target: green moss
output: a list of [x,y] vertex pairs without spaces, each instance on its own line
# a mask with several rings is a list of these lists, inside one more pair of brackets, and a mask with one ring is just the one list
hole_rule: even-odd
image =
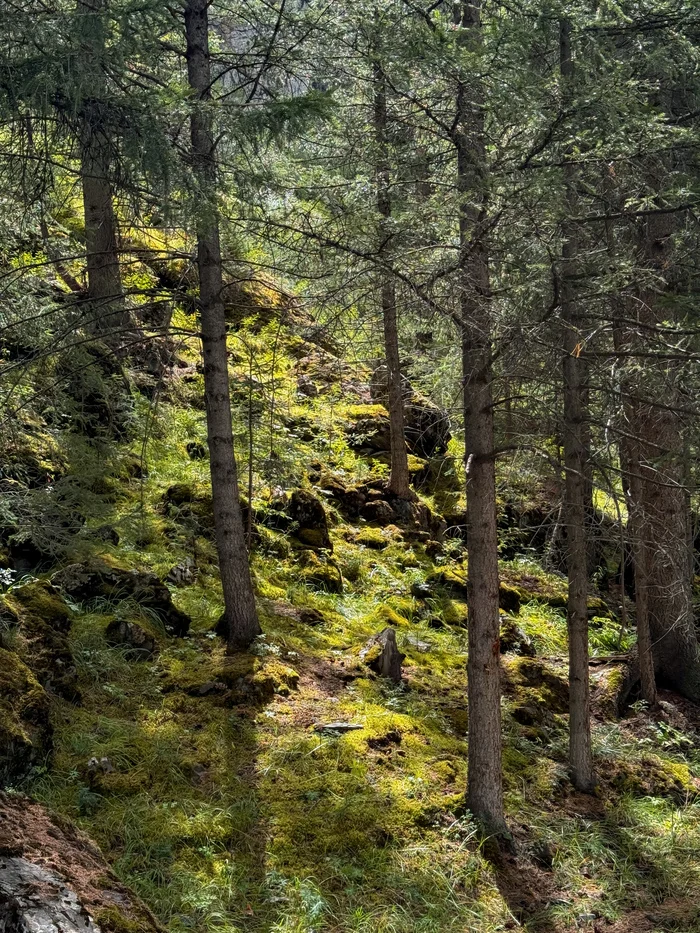
[[388,414],[386,408],[380,404],[358,404],[345,406],[342,413],[349,419],[355,421],[367,418],[386,417]]
[[139,919],[127,915],[124,910],[116,907],[107,907],[96,912],[95,919],[99,927],[106,933],[154,933],[158,929],[153,922],[145,918]]
[[355,542],[360,545],[375,550],[383,550],[389,545],[390,541],[389,536],[385,535],[382,529],[373,527],[364,527],[356,537]]
[[13,590],[10,597],[5,598],[7,602],[16,604],[23,616],[36,618],[61,630],[66,630],[70,624],[71,614],[69,608],[60,594],[52,585],[44,581],[36,581]]
[[693,777],[687,765],[681,762],[665,760],[654,754],[648,754],[636,759],[619,759],[605,762],[605,768],[601,770],[601,776],[618,790],[638,796],[668,797],[678,800],[683,800],[689,795],[694,797],[700,794],[700,781]]

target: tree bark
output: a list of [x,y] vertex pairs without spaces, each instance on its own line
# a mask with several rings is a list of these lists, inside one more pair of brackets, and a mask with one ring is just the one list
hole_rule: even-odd
[[107,5],[106,0],[78,0],[78,11],[84,21],[81,33],[84,46],[82,60],[87,72],[84,76],[85,87],[90,87],[95,95],[81,101],[79,134],[82,190],[84,207],[88,295],[91,305],[90,329],[112,344],[117,344],[132,327],[131,317],[125,305],[119,258],[117,224],[114,208],[111,178],[112,164],[112,144],[107,116],[106,90],[103,67],[105,55],[106,33],[104,15]]
[[[560,292],[560,304],[563,327],[563,437],[565,473],[564,514],[568,584],[567,620],[569,648],[570,719],[569,763],[572,782],[577,789],[586,792],[592,791],[595,784],[591,749],[588,627],[587,605],[588,589],[588,553],[586,520],[587,452],[586,448],[585,375],[581,358],[581,323],[572,282],[577,256],[576,230],[571,220],[576,214],[574,169],[567,165],[564,170],[566,191],[565,206],[567,218],[562,225],[562,268]],[[560,63],[563,99],[567,99],[573,72],[573,63],[571,55],[571,28],[568,19],[560,21]]]
[[[635,581],[635,607],[638,663],[642,698],[653,708],[657,703],[657,696],[648,604],[648,531],[644,518],[639,441],[635,434],[639,424],[638,403],[633,399],[637,392],[634,378],[627,363],[622,363],[620,384],[625,431],[618,444],[622,478],[628,514],[628,527]],[[634,336],[629,324],[623,322],[615,312],[612,321],[613,342],[616,352],[628,352],[633,345]],[[603,181],[603,194],[607,209],[611,214],[621,209],[614,195],[612,175],[606,166]],[[617,253],[612,222],[606,219],[605,226],[608,255],[612,264]],[[621,599],[624,606],[625,592],[624,545],[621,549]],[[635,314],[632,302],[622,302],[622,318],[629,318]],[[621,299],[614,299],[617,307]]]
[[[382,270],[380,285],[385,355],[387,370],[387,385],[390,422],[390,449],[391,463],[388,490],[398,497],[409,500],[414,496],[410,487],[404,420],[404,402],[399,348],[395,283],[390,270]],[[391,181],[388,150],[386,80],[380,61],[374,63],[374,125],[377,150],[376,173],[377,207],[380,218],[379,225],[379,251],[386,257],[391,247],[392,232],[390,228],[392,208],[390,186]]]
[[209,47],[208,0],[186,0],[185,23],[189,83],[195,94],[190,117],[192,164],[201,206],[197,220],[197,260],[199,275],[199,304],[203,352],[207,426],[216,539],[225,608],[224,617],[228,634],[228,648],[231,653],[246,647],[260,633],[245,541],[245,532],[239,495],[232,429],[225,315],[222,297],[222,266],[218,214],[216,204],[217,177],[214,136],[208,104],[211,98],[211,69]]
[[[654,373],[645,374],[646,395],[641,400],[633,399],[637,415],[633,433],[638,437],[641,512],[646,530],[649,628],[657,678],[693,700],[700,700],[700,652],[694,624],[692,600],[692,565],[689,557],[690,513],[686,481],[683,415],[672,406],[683,407],[682,373],[679,364],[658,362]],[[642,265],[649,276],[637,295],[640,320],[647,328],[661,325],[668,319],[669,309],[659,303],[660,292],[672,288],[667,283],[672,262],[672,238],[675,222],[674,214],[660,212],[648,216],[643,222],[640,239]],[[658,191],[662,187],[660,179],[651,176],[650,185]],[[663,405],[655,404],[661,397]]]
[[[493,380],[489,267],[481,207],[486,205],[487,174],[482,91],[473,79],[461,74],[457,90],[457,127],[454,137],[457,154],[457,181],[460,198],[459,230],[461,255],[460,312],[463,376],[463,396],[467,482],[468,606],[468,767],[467,806],[488,833],[503,833],[506,829],[503,806],[501,716],[499,582],[494,443]],[[460,46],[477,49],[481,41],[480,3],[463,1],[456,10],[456,24],[460,31]]]

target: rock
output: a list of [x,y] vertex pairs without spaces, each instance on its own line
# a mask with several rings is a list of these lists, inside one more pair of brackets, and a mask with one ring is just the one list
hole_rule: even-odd
[[316,398],[319,394],[319,389],[308,375],[302,373],[297,380],[297,392],[309,398]]
[[189,459],[196,461],[207,459],[208,450],[206,445],[197,441],[191,441],[186,444],[186,449]]
[[163,933],[163,929],[140,900],[119,882],[94,843],[72,826],[68,820],[54,818],[40,805],[21,795],[0,795],[0,930],[11,933]]
[[166,582],[179,587],[189,586],[196,582],[198,574],[198,570],[192,557],[186,557],[183,561],[171,568],[166,578]]
[[215,527],[212,497],[208,491],[199,491],[190,483],[177,483],[168,488],[162,498],[162,510],[165,515],[174,521],[185,526],[193,535],[199,535],[213,540]]
[[82,906],[77,897],[60,876],[45,868],[19,857],[1,857],[0,862],[0,929],[9,933],[77,933],[99,933],[99,929]]
[[25,777],[32,767],[41,762],[51,748],[52,730],[49,717],[49,697],[32,672],[14,652],[0,648],[0,788],[12,781]]
[[367,497],[364,492],[353,486],[346,486],[335,474],[323,473],[317,477],[317,484],[320,489],[331,495],[343,514],[350,518],[358,517],[366,501]]
[[419,639],[411,635],[406,635],[404,641],[404,642],[417,651],[421,653],[426,653],[430,650],[431,646],[430,644]]
[[297,489],[292,494],[288,508],[288,514],[297,526],[296,537],[302,542],[315,549],[326,549],[332,551],[333,547],[329,534],[326,512],[320,500],[307,490]]
[[134,660],[150,660],[156,653],[158,648],[156,638],[136,623],[120,619],[114,619],[108,626],[105,632],[105,636],[107,643],[114,647],[123,646],[125,650],[125,656]]
[[391,446],[391,437],[389,416],[385,413],[362,418],[354,422],[348,433],[348,442],[353,449],[370,454],[390,452]]
[[[404,403],[405,432],[407,445],[411,453],[427,458],[445,454],[451,437],[449,416],[429,399],[414,390],[409,380],[404,376],[402,380]],[[388,404],[388,382],[386,366],[380,366],[374,371],[370,385],[371,394],[373,399],[384,404]]]
[[400,683],[402,675],[401,665],[405,657],[398,649],[395,630],[388,626],[378,634],[370,639],[360,653],[360,658],[376,673],[396,683]]
[[104,524],[90,532],[90,537],[93,539],[116,546],[120,543],[120,537],[114,526],[108,524]]
[[31,670],[41,685],[48,691],[72,701],[78,701],[80,696],[77,684],[77,673],[70,648],[68,637],[72,621],[72,613],[59,592],[46,581],[35,581],[16,588],[0,599],[0,614],[13,613],[21,637],[15,650]]
[[114,567],[101,560],[94,559],[81,563],[72,564],[52,576],[52,583],[71,598],[80,601],[88,601],[101,598],[113,601],[132,599],[140,605],[156,612],[168,633],[179,638],[187,634],[191,623],[190,617],[173,604],[170,591],[155,574]]
[[414,582],[411,586],[410,592],[415,598],[423,600],[430,598],[434,595],[433,591],[429,584],[422,582]]
[[330,732],[338,734],[353,731],[360,730],[365,727],[360,724],[348,723],[339,721],[324,724],[322,723],[315,723],[313,729],[318,732]]
[[501,653],[514,653],[523,656],[534,657],[536,653],[534,646],[531,640],[522,629],[517,624],[513,618],[507,615],[501,615],[500,640]]
[[391,524],[395,524],[397,520],[397,514],[389,503],[384,500],[380,499],[379,500],[367,502],[362,509],[361,514],[367,521],[375,523],[383,527]]
[[341,594],[344,588],[343,577],[337,565],[328,561],[323,563],[317,559],[315,561],[307,562],[306,566],[302,573],[302,580],[313,588],[332,593]]
[[499,608],[507,612],[515,614],[519,613],[521,606],[521,599],[518,590],[504,583],[500,583],[499,588]]

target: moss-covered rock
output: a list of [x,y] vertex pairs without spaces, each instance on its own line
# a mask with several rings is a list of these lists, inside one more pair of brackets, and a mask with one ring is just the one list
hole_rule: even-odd
[[552,713],[568,713],[569,689],[567,679],[542,660],[529,657],[509,657],[503,657],[503,669],[506,692],[519,703],[525,703],[539,709],[543,704]]
[[35,581],[13,590],[0,600],[0,613],[13,615],[17,626],[17,638],[14,646],[20,657],[45,689],[73,701],[78,700],[80,696],[77,683],[77,674],[69,644],[68,636],[72,620],[72,613],[57,589],[46,581]]
[[52,581],[59,589],[73,599],[81,601],[91,601],[100,598],[116,602],[130,599],[156,613],[169,633],[177,637],[182,637],[188,632],[191,621],[190,617],[175,606],[169,590],[155,574],[126,569],[112,565],[103,560],[92,559],[83,563],[72,564],[53,576]]
[[49,750],[52,732],[49,720],[49,701],[46,693],[32,672],[15,653],[0,648],[0,787],[15,779],[23,777],[34,764],[38,763]]
[[669,797],[677,801],[685,801],[689,794],[694,796],[700,793],[700,781],[691,774],[686,764],[680,762],[665,760],[653,754],[648,754],[636,759],[621,758],[605,761],[605,767],[599,769],[602,778],[619,791],[642,797]]
[[307,490],[297,489],[292,494],[288,508],[288,512],[297,529],[295,533],[297,538],[303,543],[315,549],[326,549],[332,551],[333,547],[328,530],[328,522],[325,509],[319,499]]

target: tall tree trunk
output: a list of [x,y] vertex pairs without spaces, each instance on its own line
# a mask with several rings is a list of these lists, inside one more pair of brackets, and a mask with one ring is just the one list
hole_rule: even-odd
[[[688,552],[690,517],[686,479],[683,416],[678,409],[684,406],[681,366],[674,361],[659,361],[653,371],[645,373],[644,386],[646,390],[641,401],[633,399],[638,414],[634,432],[638,438],[640,470],[640,494],[647,539],[648,605],[650,632],[657,678],[674,687],[690,699],[700,700],[700,653],[694,622],[692,599],[692,568]],[[637,295],[640,320],[649,334],[669,319],[668,305],[659,301],[661,292],[673,288],[668,282],[672,261],[672,237],[676,215],[661,211],[645,217],[641,233],[641,259],[648,277]],[[662,190],[662,181],[650,168],[650,186],[656,191]],[[657,346],[662,354],[667,345],[659,339]],[[665,174],[665,166],[660,163],[656,170]]]
[[[501,715],[499,585],[494,446],[493,381],[489,265],[481,207],[486,205],[487,174],[482,93],[472,76],[460,76],[457,92],[457,127],[454,139],[457,151],[457,181],[460,198],[459,230],[461,255],[460,308],[464,405],[465,451],[467,472],[468,614],[468,770],[467,805],[477,820],[490,832],[502,833],[506,828],[503,808]],[[464,0],[456,10],[456,24],[460,31],[460,44],[466,48],[478,48],[481,41],[480,3]]]
[[216,539],[225,608],[224,615],[230,653],[247,647],[260,632],[246,549],[244,524],[240,504],[232,430],[225,315],[222,297],[222,265],[217,204],[217,178],[214,135],[208,103],[211,97],[211,69],[209,47],[208,0],[186,0],[185,21],[189,83],[195,94],[190,117],[192,161],[201,207],[197,220],[197,260],[199,275],[199,304],[203,352],[207,426]]
[[[634,570],[637,649],[642,698],[653,708],[657,703],[654,657],[650,627],[649,604],[649,551],[648,534],[644,517],[641,467],[639,455],[639,442],[635,436],[621,439],[620,454],[622,470],[627,479],[628,525],[631,539]],[[636,424],[638,420],[633,409],[627,420],[628,424]],[[624,599],[624,580],[622,580],[622,598]]]
[[[652,708],[657,705],[657,697],[648,605],[648,532],[644,518],[639,441],[635,433],[639,425],[638,403],[634,399],[636,392],[633,373],[622,355],[620,365],[621,372],[620,383],[624,421],[624,431],[618,444],[622,478],[628,514],[628,527],[634,571],[637,648],[642,697]],[[634,335],[629,323],[620,319],[619,310],[624,318],[634,314],[632,303],[616,298],[612,324],[614,349],[623,355],[633,347]],[[606,165],[603,180],[603,195],[606,211],[612,214],[621,209],[614,191],[613,176]],[[616,246],[612,219],[605,222],[607,249],[611,266],[616,260]],[[624,547],[621,551],[622,567],[620,584],[623,606],[625,596]]]
[[[385,358],[387,370],[387,389],[390,426],[391,465],[388,490],[400,498],[409,499],[414,495],[410,487],[404,421],[404,402],[398,338],[396,290],[391,270],[383,269],[381,273],[381,300],[383,323]],[[386,79],[381,62],[374,63],[374,125],[377,148],[376,175],[377,207],[380,218],[379,227],[379,251],[386,258],[390,255],[392,234],[391,227],[391,214],[390,169],[388,149]]]
[[91,330],[116,345],[132,328],[131,317],[125,305],[119,259],[117,226],[111,181],[112,161],[112,142],[108,123],[104,66],[106,39],[105,15],[107,0],[78,0],[78,12],[82,18],[81,36],[84,48],[82,58],[85,70],[84,85],[95,95],[83,100],[80,112],[80,172],[84,207],[88,296],[91,303]]
[[[588,559],[586,507],[587,462],[585,412],[586,389],[584,367],[581,357],[581,324],[573,284],[577,253],[576,232],[573,220],[576,208],[575,177],[573,168],[568,164],[565,168],[566,204],[567,219],[562,223],[562,268],[560,298],[561,315],[564,327],[563,388],[563,439],[565,474],[564,513],[568,583],[567,619],[569,647],[570,721],[569,762],[572,782],[577,789],[588,792],[594,787],[591,741],[587,598],[588,594]],[[570,21],[562,20],[560,24],[560,62],[563,99],[568,99],[573,70]]]

